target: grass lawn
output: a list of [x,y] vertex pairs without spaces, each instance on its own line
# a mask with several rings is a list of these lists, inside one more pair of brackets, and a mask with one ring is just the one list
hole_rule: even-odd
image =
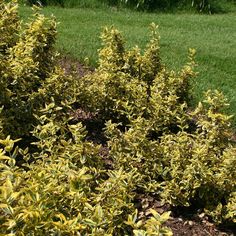
[[[161,52],[163,60],[170,68],[179,68],[185,63],[187,56],[188,48],[194,48],[197,50],[198,76],[194,82],[194,88],[195,102],[201,99],[203,92],[209,89],[218,89],[223,91],[231,104],[229,110],[230,114],[236,114],[236,17],[236,13],[213,15],[181,14],[161,14],[134,12],[126,10],[118,11],[115,9],[97,9],[99,10],[81,8],[73,9],[67,9],[52,7],[43,8],[43,12],[47,15],[54,14],[60,23],[58,26],[58,37],[57,48],[62,54],[67,54],[73,58],[83,61],[85,57],[88,57],[92,66],[96,66],[97,56],[97,50],[102,46],[99,37],[102,27],[113,25],[119,29],[123,34],[127,43],[127,47],[138,45],[143,49],[148,40],[148,26],[152,21],[159,25],[159,30],[161,37]],[[30,13],[30,8],[26,7],[21,7],[20,11],[23,18],[26,18]],[[236,127],[236,116],[234,119],[234,127]]]

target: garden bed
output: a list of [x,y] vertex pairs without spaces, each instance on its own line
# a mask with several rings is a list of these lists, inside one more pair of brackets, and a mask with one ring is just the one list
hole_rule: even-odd
[[[155,209],[158,213],[162,214],[167,211],[172,211],[169,220],[164,224],[172,230],[174,236],[232,236],[236,234],[236,225],[216,225],[203,213],[203,209],[191,207],[173,207],[158,200],[154,197],[149,195],[140,193],[136,196],[135,203],[136,207],[139,211],[140,217],[146,218],[148,215],[148,211],[150,208]],[[96,144],[101,144],[100,155],[103,157],[106,164],[107,170],[113,169],[113,162],[108,158],[109,150],[107,146],[107,140],[103,131],[104,125],[102,121],[97,119],[95,114],[90,113],[84,111],[80,109],[76,109],[72,115],[74,117],[73,122],[82,122],[88,132],[87,136],[87,140],[91,141]],[[73,74],[73,75],[77,74],[77,79],[88,74],[93,73],[94,69],[84,65],[78,61],[72,59],[68,56],[63,56],[59,59],[59,63],[65,71],[67,75]]]

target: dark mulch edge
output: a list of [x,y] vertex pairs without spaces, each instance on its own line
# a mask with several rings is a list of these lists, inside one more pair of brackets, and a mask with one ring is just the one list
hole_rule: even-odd
[[[170,219],[164,224],[172,230],[174,236],[232,236],[236,235],[236,225],[220,225],[218,226],[211,222],[201,209],[193,209],[185,207],[172,207],[168,204],[164,204],[160,201],[151,196],[144,194],[139,194],[135,201],[136,206],[139,210],[140,218],[144,218],[148,216],[148,209],[152,208],[156,210],[160,214],[167,211],[171,211]],[[87,140],[91,141],[96,144],[100,144],[101,146],[100,154],[104,158],[106,165],[107,169],[112,169],[112,161],[108,159],[109,154],[109,150],[106,144],[106,140],[107,141],[103,132],[104,125],[95,115],[80,109],[76,109],[74,115],[74,122],[82,122],[86,127],[87,132],[88,130]],[[78,78],[94,72],[94,68],[90,68],[73,59],[68,56],[61,56],[59,59],[59,63],[64,70],[66,74],[76,74]]]

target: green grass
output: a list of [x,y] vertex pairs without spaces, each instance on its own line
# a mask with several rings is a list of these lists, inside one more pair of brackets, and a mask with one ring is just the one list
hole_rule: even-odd
[[[78,60],[83,61],[85,57],[88,57],[92,66],[96,66],[97,58],[97,51],[101,46],[101,42],[99,38],[100,33],[103,27],[113,25],[119,29],[123,34],[127,42],[127,47],[138,45],[143,49],[148,40],[148,26],[151,22],[155,22],[160,26],[159,30],[161,37],[161,54],[164,62],[171,68],[180,68],[186,61],[188,48],[194,48],[198,51],[196,59],[198,64],[197,70],[199,74],[194,83],[194,88],[195,102],[201,99],[203,92],[209,89],[218,89],[223,91],[231,104],[229,110],[230,114],[236,114],[236,68],[235,64],[236,60],[236,14],[201,15],[193,14],[151,14],[138,12],[134,12],[126,10],[118,11],[114,8],[98,9],[99,10],[85,8],[69,9],[47,7],[42,10],[47,15],[54,14],[60,23],[58,26],[58,41],[56,47],[63,54],[67,54],[71,57]],[[21,7],[20,12],[24,19],[29,15],[30,9],[26,7]],[[236,128],[236,118],[234,118],[234,125]]]

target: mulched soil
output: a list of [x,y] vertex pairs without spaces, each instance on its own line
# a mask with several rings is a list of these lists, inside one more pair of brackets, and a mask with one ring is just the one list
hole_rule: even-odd
[[172,231],[174,236],[180,236],[184,235],[189,236],[189,235],[194,236],[209,236],[207,235],[216,236],[232,236],[236,234],[236,229],[231,226],[222,225],[217,227],[216,225],[212,223],[204,213],[201,213],[200,209],[196,209],[185,207],[173,207],[168,204],[163,204],[162,202],[151,196],[143,195],[142,194],[138,196],[138,201],[140,205],[138,206],[140,210],[142,215],[147,214],[149,208],[155,209],[158,213],[162,214],[162,213],[167,211],[171,211],[170,219],[164,224],[169,227]]
[[[136,198],[135,201],[136,206],[139,210],[140,214],[140,218],[144,218],[148,216],[148,209],[152,208],[161,214],[167,211],[171,211],[170,219],[164,224],[169,227],[172,231],[174,236],[232,236],[236,235],[236,225],[222,225],[218,226],[211,222],[211,221],[200,209],[196,209],[184,207],[172,207],[168,204],[164,204],[158,200],[154,197],[149,195],[140,193]],[[88,132],[87,139],[97,144],[101,144],[101,148],[100,153],[104,160],[108,169],[112,169],[112,161],[108,159],[109,153],[109,149],[107,148],[106,141],[107,141],[103,132],[104,125],[101,121],[96,118],[96,115],[82,110],[83,109],[76,109],[73,115],[75,122],[81,121],[86,127]],[[94,71],[94,69],[88,68],[82,65],[80,62],[73,60],[66,56],[64,56],[59,59],[60,64],[67,74],[76,74],[80,77],[85,75]]]
[[94,70],[94,68],[92,68],[88,67],[83,64],[82,64],[74,59],[73,59],[66,55],[62,55],[64,56],[60,56],[58,60],[59,65],[63,68],[66,74],[75,74],[79,76],[77,77],[81,77],[89,73],[92,73]]

